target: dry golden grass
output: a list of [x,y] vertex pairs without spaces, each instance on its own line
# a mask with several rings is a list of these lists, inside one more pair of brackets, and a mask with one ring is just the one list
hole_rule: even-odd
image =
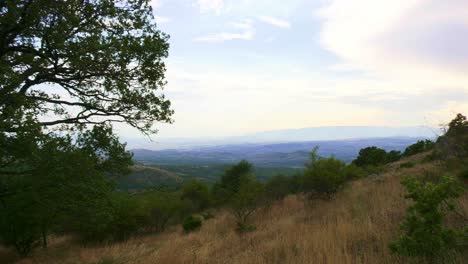
[[[234,231],[235,221],[227,211],[218,211],[216,217],[205,222],[200,231],[186,235],[177,226],[162,234],[135,238],[123,243],[88,247],[84,247],[63,239],[55,241],[48,250],[37,250],[31,258],[22,259],[18,263],[133,263],[161,263],[165,264],[192,263],[243,263],[247,264],[286,263],[407,263],[406,259],[395,256],[388,250],[388,243],[397,235],[399,223],[403,219],[408,202],[403,198],[404,190],[400,184],[401,177],[405,175],[425,176],[424,174],[442,172],[435,164],[419,164],[412,168],[398,170],[398,163],[390,167],[388,172],[381,175],[353,182],[333,199],[329,201],[317,200],[307,200],[300,196],[290,196],[268,208],[261,209],[254,216],[252,220],[257,227],[255,231],[240,235]],[[468,194],[460,199],[460,205],[466,214],[468,210]],[[464,263],[462,255],[451,256],[451,263]],[[449,221],[455,225],[461,220],[453,216]]]

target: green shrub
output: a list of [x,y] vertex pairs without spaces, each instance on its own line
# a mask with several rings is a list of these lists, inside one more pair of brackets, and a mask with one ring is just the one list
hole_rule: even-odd
[[191,215],[184,219],[182,226],[183,226],[183,228],[184,232],[188,233],[199,229],[200,228],[202,224],[202,220],[198,217]]
[[454,201],[462,194],[463,190],[455,180],[444,176],[439,183],[423,183],[414,178],[406,178],[401,182],[406,188],[408,193],[405,197],[415,202],[407,209],[407,214],[401,226],[403,234],[390,245],[392,251],[404,256],[417,257],[422,257],[432,262],[437,258],[448,252],[449,250],[457,248],[462,243],[466,242],[466,230],[462,231],[448,228],[443,225],[444,219],[450,211],[455,210]]
[[315,148],[311,154],[311,161],[306,164],[306,168],[304,172],[303,185],[304,191],[310,194],[315,193],[321,196],[329,198],[343,186],[346,180],[346,164],[343,162],[332,157],[328,158],[321,158],[316,154],[317,148]]

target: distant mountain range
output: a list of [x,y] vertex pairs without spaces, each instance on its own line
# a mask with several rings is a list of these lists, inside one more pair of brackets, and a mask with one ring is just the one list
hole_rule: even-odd
[[166,165],[189,164],[195,165],[210,164],[230,164],[245,159],[261,167],[302,167],[304,163],[309,159],[310,152],[315,146],[319,147],[318,154],[324,156],[335,156],[339,159],[349,162],[356,157],[360,149],[369,146],[376,146],[388,150],[403,150],[409,145],[415,143],[417,140],[428,137],[387,137],[383,138],[348,139],[342,140],[323,140],[277,143],[250,143],[195,147],[183,149],[173,149],[156,151],[147,149],[133,149],[134,159],[143,164],[161,164]]
[[184,138],[161,138],[156,135],[152,141],[142,138],[123,138],[128,144],[129,148],[138,149],[160,150],[169,149],[196,149],[202,147],[209,147],[221,145],[254,144],[263,144],[284,143],[314,141],[324,141],[372,138],[394,138],[398,137],[421,138],[434,138],[440,131],[437,129],[425,126],[394,127],[384,126],[332,126],[328,127],[316,127],[296,129],[290,129],[269,131],[249,134],[241,136],[231,137]]

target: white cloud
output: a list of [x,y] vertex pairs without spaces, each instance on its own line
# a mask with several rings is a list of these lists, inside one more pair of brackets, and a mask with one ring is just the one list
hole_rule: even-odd
[[238,32],[224,32],[212,34],[195,38],[194,41],[199,42],[221,42],[229,40],[252,40],[255,35],[255,30],[253,26],[253,22],[250,20],[245,20],[240,22],[231,23],[231,27],[242,31]]
[[466,72],[468,68],[468,12],[466,0],[449,0],[445,1],[431,0],[330,0],[328,5],[320,10],[318,14],[323,20],[320,39],[322,45],[344,61],[340,65],[332,67],[338,70],[356,68],[379,77],[381,81],[392,80],[399,80],[402,85],[396,89],[439,89],[445,87],[457,87],[468,91],[468,76]]
[[196,0],[196,5],[198,5],[200,12],[205,13],[207,13],[212,12],[216,14],[220,14],[224,6],[224,1],[222,0]]
[[281,28],[286,29],[291,27],[291,25],[289,21],[282,19],[269,16],[261,16],[257,18],[259,19],[259,20],[270,25]]

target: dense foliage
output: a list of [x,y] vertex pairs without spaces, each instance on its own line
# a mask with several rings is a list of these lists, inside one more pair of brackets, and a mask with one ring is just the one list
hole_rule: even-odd
[[[464,192],[464,186],[454,178],[437,176],[418,179],[410,177],[401,181],[407,190],[406,198],[412,200],[413,204],[408,207],[406,216],[401,225],[402,235],[389,245],[393,251],[401,255],[422,258],[431,263],[438,263],[452,251],[465,248],[468,244],[468,229],[466,225],[461,228],[446,226],[446,218],[453,213],[467,220],[465,216],[457,211],[456,201]],[[435,143],[428,141],[420,141],[413,145],[408,147],[405,153],[414,154],[429,150],[433,150],[431,158],[437,157],[445,159],[448,168],[454,164],[464,164],[468,155],[467,149],[468,123],[463,115],[459,114],[451,121],[445,134],[439,137]],[[463,165],[459,176],[463,181],[464,167]]]
[[463,188],[454,180],[444,176],[439,183],[421,182],[414,178],[406,178],[401,182],[406,188],[408,193],[405,197],[415,202],[408,208],[406,217],[401,226],[403,233],[398,239],[391,244],[391,249],[399,254],[407,256],[420,256],[432,259],[460,246],[464,243],[468,242],[468,229],[462,230],[450,229],[444,225],[444,219],[450,211],[456,210],[454,202],[463,192]]
[[353,160],[353,164],[361,167],[372,166],[378,166],[386,164],[392,162],[396,161],[401,158],[401,153],[398,151],[393,151],[387,152],[383,149],[378,148],[374,146],[372,146],[360,150],[357,159]]
[[139,203],[125,194],[116,193],[114,184],[109,179],[128,174],[132,156],[113,133],[111,123],[118,122],[129,124],[144,133],[154,133],[152,126],[156,122],[171,122],[172,111],[169,102],[160,91],[165,84],[164,76],[165,68],[163,60],[168,54],[168,37],[157,29],[149,2],[144,0],[113,1],[103,0],[70,1],[21,0],[17,1],[0,1],[0,238],[3,244],[15,247],[20,254],[26,255],[37,245],[47,246],[47,235],[52,232],[73,232],[90,239],[124,238],[138,228],[136,220],[140,218]]
[[90,217],[108,207],[108,201],[114,189],[106,176],[126,173],[126,166],[131,163],[131,156],[118,141],[109,127],[95,126],[92,130],[77,134],[74,140],[70,137],[53,137],[40,134],[32,140],[28,153],[23,153],[9,165],[0,170],[2,190],[0,196],[1,202],[0,239],[8,245],[13,245],[22,254],[26,254],[40,239],[45,247],[46,243],[46,235],[67,219],[81,219],[81,225],[93,220],[84,216],[89,213]]
[[316,153],[317,149],[316,147],[311,154],[310,162],[306,164],[306,168],[304,172],[303,185],[304,191],[311,193],[310,192],[329,197],[336,192],[342,187],[346,180],[346,176],[345,172],[346,164],[343,162],[332,157],[328,158],[320,158]]

